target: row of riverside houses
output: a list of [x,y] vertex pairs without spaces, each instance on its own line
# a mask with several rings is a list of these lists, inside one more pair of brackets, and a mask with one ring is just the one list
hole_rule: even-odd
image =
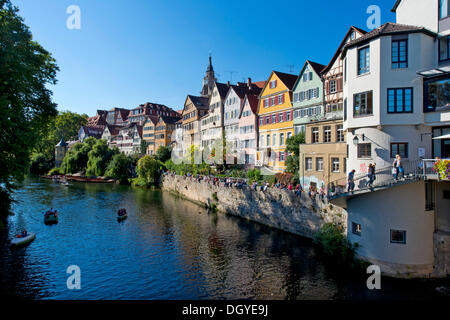
[[[171,135],[175,128],[175,123],[182,118],[180,112],[174,110],[164,105],[148,102],[130,110],[122,108],[114,108],[108,111],[104,110],[97,110],[96,116],[88,118],[88,123],[80,128],[78,136],[78,141],[82,141],[91,136],[100,139],[105,139],[110,147],[116,146],[122,152],[127,155],[138,154],[142,154],[142,143],[145,142],[145,153],[150,155],[154,154],[159,146],[168,146],[172,141]],[[73,145],[74,142],[70,142],[69,146]]]
[[[244,147],[245,164],[258,164],[275,172],[283,172],[286,168],[286,140],[294,134],[304,132],[306,143],[300,146],[299,177],[304,189],[323,186],[332,192],[331,200],[348,210],[349,241],[362,245],[359,255],[384,267],[385,273],[409,275],[447,275],[450,269],[450,182],[429,173],[436,157],[450,159],[450,0],[397,0],[392,10],[397,16],[397,23],[386,23],[370,32],[351,26],[328,64],[324,65],[307,60],[298,76],[273,70],[266,81],[231,84],[218,83],[210,59],[200,96],[187,95],[181,120],[177,122],[176,144],[182,141],[184,146],[195,146],[199,149],[212,148],[215,141],[225,138],[228,145]],[[393,180],[391,168],[398,154],[406,177],[399,182]],[[334,187],[347,188],[347,173],[355,170],[356,191],[337,193]],[[377,175],[376,188],[365,188],[369,164],[375,164]],[[420,172],[423,179],[412,179]]]

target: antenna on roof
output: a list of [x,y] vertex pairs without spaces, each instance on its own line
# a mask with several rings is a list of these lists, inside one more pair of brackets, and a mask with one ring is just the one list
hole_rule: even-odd
[[236,71],[224,71],[230,73],[230,83],[232,83],[232,77],[233,73],[239,73]]
[[295,68],[295,65],[291,64],[292,65],[287,65],[287,66],[289,69],[289,73],[293,73]]

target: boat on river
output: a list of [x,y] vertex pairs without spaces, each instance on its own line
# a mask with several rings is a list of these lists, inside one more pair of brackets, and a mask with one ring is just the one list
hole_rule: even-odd
[[[36,235],[33,233],[29,233],[25,236],[20,235],[16,236],[12,241],[11,239],[11,245],[14,247],[18,247],[26,245],[30,243],[35,239]],[[19,236],[21,237],[18,237]]]
[[44,223],[47,224],[54,224],[58,223],[58,215],[56,211],[55,212],[51,211],[49,211],[44,214]]
[[123,209],[119,209],[118,213],[118,217],[117,218],[119,222],[125,220],[127,217],[127,212],[125,208],[121,208]]

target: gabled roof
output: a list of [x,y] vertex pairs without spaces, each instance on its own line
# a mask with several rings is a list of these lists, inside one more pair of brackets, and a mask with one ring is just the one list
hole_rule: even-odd
[[87,126],[82,126],[81,128],[84,132],[86,135],[94,137],[98,139],[100,139],[103,132],[106,126],[104,125],[85,125]]
[[298,77],[297,75],[285,73],[277,71],[273,71],[278,77],[286,86],[291,91]]
[[178,117],[174,117],[160,116],[159,118],[163,120],[165,122],[163,123],[170,124],[174,124],[180,120],[180,118]]
[[108,130],[112,136],[118,135],[120,128],[121,128],[124,126],[114,125],[107,124],[106,126],[108,129]]
[[225,98],[228,92],[230,86],[227,84],[222,83],[218,82],[215,82],[215,86],[217,87],[219,94],[223,100]]
[[397,0],[394,5],[395,6],[391,9],[392,10],[390,11],[395,13],[398,7],[401,2],[401,0]]
[[357,39],[351,41],[344,46],[343,55],[345,55],[346,50],[358,44],[364,43],[379,37],[382,36],[392,35],[396,34],[409,33],[422,32],[429,35],[433,37],[437,35],[435,33],[425,28],[409,25],[400,24],[388,22],[373,30]]
[[244,99],[247,93],[248,94],[259,95],[262,89],[258,87],[253,85],[253,82],[251,88],[248,87],[247,83],[238,83],[241,85],[230,85],[230,90],[233,90],[240,99]]
[[356,31],[362,34],[363,35],[367,33],[367,32],[361,29],[354,26],[351,26],[347,32],[341,43],[330,61],[328,65],[326,65],[323,69],[321,73],[321,75],[325,74],[329,70],[336,60],[340,54],[343,48],[346,43],[347,38],[349,37],[352,31]]
[[260,81],[256,82],[251,83],[255,85],[259,88],[262,89],[263,89],[265,85],[266,81]]
[[[250,108],[253,113],[253,114],[257,114],[258,109],[258,105],[259,99],[258,101],[258,96],[253,94],[246,94],[245,98],[244,99],[244,106],[245,104],[246,99],[249,103]],[[244,109],[244,107],[243,107],[240,112],[239,117],[240,118]]]
[[301,79],[301,77],[307,65],[310,65],[315,73],[320,77],[322,71],[325,67],[326,66],[315,62],[309,61],[311,60],[306,60],[300,72],[295,84],[294,84],[293,88],[297,88],[296,87],[298,83]]
[[[209,98],[205,97],[189,95],[187,95],[186,101],[188,98],[197,109],[209,109]],[[183,110],[184,112],[184,109]]]

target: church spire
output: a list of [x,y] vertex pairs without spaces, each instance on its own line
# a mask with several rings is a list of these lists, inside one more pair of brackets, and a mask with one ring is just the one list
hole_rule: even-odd
[[212,65],[212,61],[211,54],[209,54],[209,64],[207,68],[205,77],[203,79],[203,86],[201,91],[201,95],[205,97],[209,97],[211,95],[214,85],[214,83],[218,80],[215,76],[214,70]]

